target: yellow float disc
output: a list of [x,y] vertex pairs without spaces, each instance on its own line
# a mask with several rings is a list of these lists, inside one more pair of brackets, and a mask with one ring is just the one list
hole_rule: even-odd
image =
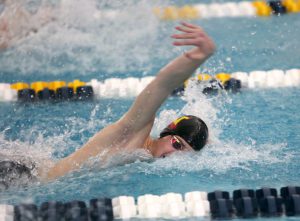
[[224,73],[218,73],[220,74],[216,74],[215,77],[222,82],[223,85],[224,83],[225,82],[227,81],[230,80],[231,76],[230,74]]
[[30,87],[37,93],[37,92],[41,91],[46,88],[48,88],[48,83],[46,82],[38,81],[40,82],[35,82],[31,83]]
[[206,74],[198,74],[197,76],[197,80],[202,81],[206,81],[211,79],[212,77],[210,75]]
[[30,88],[28,87],[30,86],[26,83],[22,82],[16,82],[18,83],[11,84],[11,89],[14,89],[18,91],[21,90]]
[[62,87],[66,86],[66,82],[62,81],[52,81],[54,82],[50,82],[49,85],[49,89],[56,91],[57,89]]

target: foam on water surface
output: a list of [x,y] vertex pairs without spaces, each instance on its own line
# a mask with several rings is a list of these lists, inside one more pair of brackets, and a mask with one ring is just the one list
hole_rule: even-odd
[[[57,75],[61,73],[75,73],[81,75],[85,75],[89,73],[129,72],[138,70],[147,71],[151,70],[151,65],[154,54],[161,54],[164,50],[164,55],[170,57],[169,47],[165,47],[158,46],[158,37],[162,27],[157,18],[153,15],[152,11],[154,4],[147,1],[97,1],[93,0],[72,2],[74,1],[64,0],[55,4],[55,6],[48,11],[55,19],[39,29],[37,33],[33,33],[17,42],[14,47],[4,52],[0,57],[1,72],[17,72],[23,75],[30,73],[40,73],[41,76],[46,75]],[[113,16],[108,16],[110,9],[115,11]],[[14,65],[17,60],[18,66]],[[161,4],[157,1],[155,4]]]

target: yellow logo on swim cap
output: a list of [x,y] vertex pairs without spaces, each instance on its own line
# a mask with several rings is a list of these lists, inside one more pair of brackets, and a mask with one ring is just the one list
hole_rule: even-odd
[[173,122],[174,125],[176,125],[182,121],[182,120],[187,119],[185,120],[191,119],[189,117],[185,116],[179,118],[174,121]]

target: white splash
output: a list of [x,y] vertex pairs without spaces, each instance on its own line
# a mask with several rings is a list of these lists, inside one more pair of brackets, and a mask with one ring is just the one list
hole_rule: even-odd
[[[55,75],[68,72],[75,72],[81,75],[103,72],[107,73],[116,72],[124,72],[133,71],[146,72],[153,69],[152,63],[153,58],[157,58],[157,54],[164,58],[172,56],[170,40],[170,33],[163,30],[166,24],[162,24],[154,15],[152,11],[155,4],[160,5],[166,4],[166,1],[153,3],[145,0],[141,1],[123,1],[119,0],[113,1],[79,0],[75,2],[70,0],[63,0],[49,11],[54,15],[54,20],[39,28],[37,33],[32,33],[15,44],[13,48],[9,49],[0,55],[0,65],[2,71],[11,72],[17,72],[21,74],[36,73]],[[161,39],[160,32],[169,33]]]
[[281,153],[286,146],[286,144],[268,144],[258,145],[254,143],[247,145],[243,143],[237,143],[234,141],[228,141],[220,140],[219,136],[222,132],[221,126],[229,120],[226,115],[220,116],[220,109],[224,114],[224,104],[232,102],[231,98],[225,93],[221,93],[219,96],[209,97],[205,96],[202,92],[203,86],[195,84],[191,84],[186,91],[183,99],[187,102],[180,111],[170,110],[165,110],[160,113],[155,122],[155,126],[154,133],[157,134],[168,124],[178,117],[184,114],[191,114],[200,117],[207,123],[209,130],[209,143],[204,149],[199,152],[193,153],[184,153],[178,152],[165,159],[159,159],[148,165],[145,164],[139,169],[146,173],[164,174],[166,170],[168,171],[172,170],[184,172],[193,172],[207,170],[213,171],[217,173],[224,173],[228,170],[234,168],[239,168],[245,170],[251,170],[253,164],[265,165],[289,161],[292,157],[293,153],[289,152],[284,155]]
[[[31,127],[32,128],[22,130],[19,135],[20,139],[12,141],[5,138],[5,130],[0,133],[0,147],[1,151],[0,156],[0,160],[10,160],[19,162],[29,166],[34,164],[36,168],[44,168],[45,171],[52,166],[57,159],[65,156],[65,152],[70,150],[70,147],[76,150],[80,148],[79,143],[84,143],[87,141],[85,136],[80,136],[82,133],[94,131],[96,133],[98,127],[104,127],[108,122],[97,118],[96,113],[99,109],[99,105],[96,105],[94,109],[91,110],[90,117],[88,120],[72,117],[64,119],[65,125],[64,133],[56,133],[50,136],[44,136],[45,131],[41,131],[39,127],[35,126]],[[77,136],[80,140],[73,141],[73,136]],[[56,152],[56,156],[52,155]],[[32,139],[34,136],[34,142]]]

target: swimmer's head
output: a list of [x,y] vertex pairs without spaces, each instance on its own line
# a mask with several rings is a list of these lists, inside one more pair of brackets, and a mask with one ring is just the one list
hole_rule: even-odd
[[190,115],[186,115],[177,119],[167,126],[160,134],[160,138],[162,138],[171,135],[171,136],[175,136],[181,138],[191,147],[196,151],[198,151],[202,149],[205,145],[207,141],[208,137],[208,130],[207,126],[204,121],[199,118],[195,116]]

